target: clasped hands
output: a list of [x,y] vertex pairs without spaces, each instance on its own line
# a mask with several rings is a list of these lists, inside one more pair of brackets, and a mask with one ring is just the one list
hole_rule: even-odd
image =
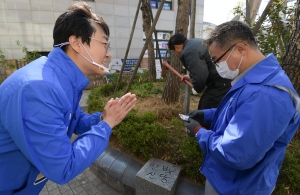
[[102,120],[104,121],[112,128],[119,124],[134,107],[137,99],[135,94],[128,93],[126,94],[120,98],[112,98],[109,100],[104,108],[103,112],[101,116]]

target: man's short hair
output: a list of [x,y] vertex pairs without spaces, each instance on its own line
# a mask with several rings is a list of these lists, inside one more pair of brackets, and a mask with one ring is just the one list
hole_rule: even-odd
[[257,48],[257,44],[251,28],[245,23],[240,21],[230,21],[219,25],[210,33],[208,38],[203,42],[205,46],[209,47],[212,43],[216,43],[217,46],[221,49],[227,49],[233,45],[239,42],[243,42],[249,45],[254,48]]
[[[91,11],[91,9],[87,3],[83,2],[77,2],[70,6],[65,13],[61,14],[56,21],[53,31],[54,46],[61,43],[68,42],[70,36],[74,35],[78,38],[81,37],[82,42],[85,43],[90,44],[90,38],[92,34],[96,32],[96,28],[92,25],[98,24],[102,29],[105,35],[109,37],[110,33],[108,25],[105,22],[101,17]],[[65,51],[64,47],[61,48]]]
[[169,39],[168,44],[168,46],[170,50],[175,50],[175,47],[173,46],[182,44],[188,39],[182,34],[179,33],[174,35]]

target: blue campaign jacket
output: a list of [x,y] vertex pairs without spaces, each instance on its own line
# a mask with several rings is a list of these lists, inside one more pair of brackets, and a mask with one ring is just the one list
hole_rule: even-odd
[[205,153],[205,157],[200,170],[218,193],[222,195],[269,195],[275,186],[279,171],[281,165],[285,154],[287,145],[291,140],[299,126],[299,97],[288,78],[273,55],[270,55],[261,61],[256,65],[233,85],[231,89],[223,99],[217,109],[212,109],[204,110],[205,120],[208,121],[212,120],[211,130],[207,130],[201,129],[196,136],[196,138],[201,148]]
[[[68,182],[88,167],[103,151],[107,147],[112,130],[107,123],[99,119],[101,113],[86,114],[80,109],[79,102],[82,95],[82,91],[88,85],[89,81],[86,77],[67,55],[59,48],[54,48],[48,57],[42,57],[15,72],[1,84],[0,89],[0,195],[10,194],[27,195],[38,194],[48,179],[60,184],[64,184]],[[73,133],[81,135],[71,144],[70,138]]]

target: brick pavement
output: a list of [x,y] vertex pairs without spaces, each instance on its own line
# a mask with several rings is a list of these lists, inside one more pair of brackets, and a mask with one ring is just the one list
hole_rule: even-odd
[[117,191],[104,182],[95,175],[90,169],[91,168],[87,168],[85,171],[80,174],[75,178],[68,183],[64,185],[60,185],[55,183],[51,181],[48,181],[43,189],[39,194],[40,195],[94,195],[121,195],[121,193]]

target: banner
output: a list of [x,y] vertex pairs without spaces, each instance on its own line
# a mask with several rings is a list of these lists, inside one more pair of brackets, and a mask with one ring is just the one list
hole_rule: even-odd
[[[132,71],[135,67],[137,63],[138,59],[127,59],[124,67],[124,71]],[[120,71],[124,61],[124,59],[112,59],[111,62],[112,66],[111,69],[114,70],[118,70]]]

